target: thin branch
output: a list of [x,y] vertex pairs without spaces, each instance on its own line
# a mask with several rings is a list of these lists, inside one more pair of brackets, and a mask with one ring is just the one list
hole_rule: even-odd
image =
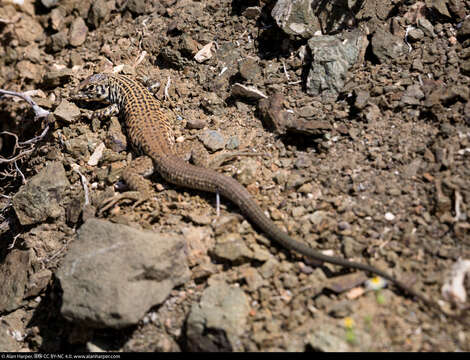
[[165,99],[169,99],[169,96],[168,91],[171,84],[171,80],[170,76],[168,76],[167,83],[164,89],[164,93]]
[[31,97],[23,93],[11,91],[0,89],[0,94],[19,97],[26,101],[32,107],[35,114],[35,121],[39,119],[40,118],[46,118],[50,113],[50,112],[42,108],[33,101]]

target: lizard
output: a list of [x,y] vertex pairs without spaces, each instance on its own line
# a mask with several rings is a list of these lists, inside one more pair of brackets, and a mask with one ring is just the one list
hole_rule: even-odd
[[385,271],[370,265],[351,261],[344,258],[326,255],[295,239],[277,227],[273,221],[269,219],[248,191],[232,177],[220,173],[211,169],[195,166],[177,156],[174,147],[174,140],[168,117],[153,94],[133,77],[118,74],[96,73],[82,81],[72,96],[74,100],[90,101],[104,103],[109,106],[94,112],[95,116],[102,117],[113,115],[121,115],[125,125],[125,129],[132,145],[142,155],[132,160],[122,173],[122,177],[130,189],[138,191],[144,199],[150,197],[151,189],[146,177],[157,171],[166,182],[179,186],[219,194],[236,204],[245,216],[270,239],[285,248],[322,263],[328,263],[372,273],[386,279],[405,292],[419,299],[428,306],[442,311],[439,305],[400,280]]

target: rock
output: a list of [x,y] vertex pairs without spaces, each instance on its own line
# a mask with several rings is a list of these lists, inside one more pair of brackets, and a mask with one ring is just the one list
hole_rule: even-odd
[[74,76],[74,72],[71,69],[65,68],[61,70],[54,70],[50,69],[44,74],[43,83],[46,86],[54,88],[59,86],[63,83],[69,80],[70,77]]
[[239,234],[232,233],[225,235],[218,239],[213,251],[214,255],[221,259],[228,260],[232,262],[241,263],[252,257],[252,253],[245,244],[245,243]]
[[458,36],[461,41],[465,40],[470,37],[470,18],[466,18],[463,22],[461,27],[460,28],[457,33]]
[[192,212],[188,214],[189,219],[194,223],[198,225],[209,225],[212,221],[211,217],[205,212]]
[[434,38],[437,36],[434,31],[434,28],[431,22],[425,18],[424,17],[420,17],[419,19],[418,17],[417,23],[418,27],[424,31],[425,35],[430,36],[428,37]]
[[161,303],[166,299],[173,287],[181,284],[188,280],[190,275],[184,250],[185,242],[181,237],[173,234],[162,234],[139,230],[123,225],[96,219],[88,219],[79,230],[77,239],[71,245],[57,274],[63,290],[62,315],[69,320],[95,328],[111,327],[117,329],[136,324],[151,307]]
[[265,279],[271,279],[273,276],[279,265],[279,262],[274,258],[270,258],[263,264],[259,270],[260,275]]
[[107,0],[98,0],[93,2],[90,10],[88,16],[88,21],[95,27],[93,28],[98,28],[101,23],[106,21],[110,18],[111,11],[107,4]]
[[36,20],[29,16],[24,15],[18,23],[16,23],[14,28],[20,45],[21,46],[29,45],[28,44],[35,41],[40,41],[45,39],[45,36],[43,28]]
[[308,74],[306,83],[307,93],[311,95],[317,95],[322,94],[336,97],[343,89],[347,71],[355,64],[360,61],[368,42],[367,37],[359,31],[355,31],[343,35],[327,36],[315,36],[308,41],[308,45],[313,55],[311,66]]
[[126,150],[127,146],[127,137],[123,133],[121,125],[118,119],[114,117],[112,117],[109,124],[108,131],[106,135],[106,146],[113,151],[118,153]]
[[203,293],[200,302],[192,306],[187,322],[186,334],[187,340],[187,344],[189,351],[242,351],[240,336],[246,331],[246,327],[247,317],[250,310],[249,299],[239,287],[233,287],[223,282],[215,282],[206,289]]
[[336,276],[327,280],[325,284],[325,288],[329,289],[338,294],[344,292],[364,283],[368,278],[363,272],[357,272],[344,275]]
[[204,109],[205,110],[209,113],[214,115],[218,115],[222,114],[223,110],[223,100],[213,92],[209,92],[201,101],[201,104]]
[[428,8],[433,9],[439,13],[440,15],[445,17],[449,20],[452,18],[447,7],[447,0],[427,0],[425,2]]
[[271,15],[281,29],[288,35],[301,37],[304,39],[309,39],[316,33],[320,31],[327,34],[341,29],[348,25],[351,18],[351,12],[346,1],[332,2],[318,2],[310,0],[278,0],[272,10]]
[[17,68],[19,72],[20,77],[26,79],[34,80],[35,82],[39,82],[41,79],[41,67],[27,60],[23,60],[17,63]]
[[235,136],[230,137],[227,143],[226,148],[229,150],[234,150],[239,148],[240,142],[238,136],[235,135]]
[[88,31],[88,27],[86,26],[85,21],[80,17],[76,17],[73,21],[70,27],[69,35],[69,39],[70,45],[74,46],[76,47],[81,45],[85,42],[87,35]]
[[420,40],[423,39],[424,35],[424,33],[421,29],[417,28],[412,28],[408,33],[407,39],[411,42],[415,42]]
[[317,109],[315,109],[315,107],[311,105],[307,105],[298,109],[297,112],[298,115],[303,118],[312,118],[316,115]]
[[243,16],[249,19],[254,19],[258,18],[261,14],[261,8],[257,6],[250,6],[252,7],[247,7],[242,13]]
[[27,285],[27,289],[24,297],[29,298],[27,297],[32,297],[36,296],[40,294],[42,290],[46,288],[52,276],[52,272],[47,269],[43,269],[33,274],[32,274]]
[[264,98],[266,99],[267,97],[266,95],[254,87],[252,86],[246,86],[239,83],[236,83],[232,85],[231,90],[231,95],[235,97],[239,97],[248,99],[249,100],[258,100]]
[[422,90],[421,91],[421,86],[417,84],[413,85],[410,85],[404,93],[401,99],[401,103],[405,105],[418,105],[420,104],[420,100],[424,98],[425,96]]
[[41,3],[47,8],[51,8],[57,5],[59,1],[60,0],[41,0]]
[[276,133],[280,134],[284,134],[287,132],[287,128],[296,120],[295,115],[291,112],[286,111],[288,110],[283,110],[284,96],[279,93],[275,93],[267,99],[261,99],[258,103],[258,109],[264,124],[268,129],[273,129]]
[[249,81],[252,81],[260,77],[261,73],[261,69],[260,67],[255,60],[251,58],[247,58],[239,63],[239,71],[242,78]]
[[189,129],[202,129],[206,126],[206,122],[203,119],[194,117],[191,117],[187,119],[186,126]]
[[66,176],[64,168],[62,164],[57,162],[50,163],[36,175],[31,178],[25,186],[24,184],[13,198],[13,207],[19,220],[22,225],[29,225],[44,221],[50,218],[57,218],[65,213],[60,204],[64,190],[71,185]]
[[54,111],[54,115],[58,118],[62,120],[70,123],[76,121],[80,116],[80,110],[75,104],[68,101],[64,99]]
[[321,30],[321,25],[317,17],[314,15],[310,0],[293,1],[289,0],[278,0],[272,10],[271,15],[281,29],[288,35],[297,35],[307,39],[314,35],[315,32]]
[[68,32],[65,30],[52,35],[51,38],[51,48],[53,52],[57,52],[61,50],[69,44]]
[[248,158],[241,161],[239,168],[236,175],[237,179],[242,185],[246,186],[251,184],[255,182],[260,174],[258,172],[259,168],[259,164],[256,160],[251,158]]
[[30,268],[30,255],[28,251],[23,250],[13,249],[0,264],[0,279],[2,286],[0,286],[0,313],[13,311],[21,306],[23,300],[28,279],[28,271]]
[[250,291],[255,291],[265,283],[265,282],[259,273],[255,268],[251,267],[249,267],[241,270],[241,274],[245,280]]
[[146,4],[146,1],[144,0],[131,0],[127,1],[127,8],[132,12],[138,15],[142,15],[146,13],[147,11],[147,5],[150,6],[150,4]]
[[50,14],[51,24],[52,28],[57,31],[61,29],[63,24],[64,24],[66,15],[67,15],[65,9],[62,7],[58,7],[54,9],[53,9]]
[[354,105],[357,109],[361,110],[365,108],[365,107],[368,103],[370,98],[370,94],[368,91],[360,90],[354,91],[355,97]]
[[460,65],[460,71],[465,75],[470,76],[470,59],[466,59],[465,61],[464,59]]
[[312,331],[306,339],[314,351],[329,352],[345,352],[350,351],[346,341],[344,328],[329,322],[328,323],[322,322],[322,325],[316,328],[312,329]]
[[225,147],[226,141],[224,137],[217,131],[213,130],[206,130],[201,134],[199,134],[199,138],[203,143],[209,151],[214,152],[222,149]]
[[182,35],[180,40],[179,49],[182,55],[187,57],[188,58],[192,59],[198,52],[200,45],[198,42],[193,39],[187,34],[182,34]]
[[381,63],[387,63],[391,59],[395,59],[406,53],[408,49],[402,38],[394,35],[380,28],[378,28],[374,34],[371,41],[372,51]]
[[23,53],[25,61],[26,60],[28,60],[34,63],[40,63],[44,56],[44,54],[39,48],[38,44],[36,43],[32,43],[25,47]]

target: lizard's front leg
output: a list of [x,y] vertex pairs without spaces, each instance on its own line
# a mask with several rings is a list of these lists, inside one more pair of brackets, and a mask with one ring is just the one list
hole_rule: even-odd
[[118,105],[114,103],[104,108],[96,110],[90,113],[86,113],[86,117],[90,119],[93,118],[97,118],[100,120],[102,120],[106,118],[110,118],[112,116],[118,116],[120,110]]

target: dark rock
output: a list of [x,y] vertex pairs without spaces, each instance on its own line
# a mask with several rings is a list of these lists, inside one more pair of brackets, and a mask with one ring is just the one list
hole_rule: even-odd
[[463,41],[469,38],[470,36],[470,18],[466,18],[463,22],[462,25],[458,31],[457,34],[460,40]]
[[64,168],[62,164],[58,162],[54,162],[49,164],[39,173],[31,178],[26,185],[22,186],[18,192],[13,198],[13,207],[21,224],[24,225],[31,225],[45,220],[49,218],[57,218],[64,214],[64,210],[60,205],[64,190],[71,185],[66,176]]
[[192,59],[199,49],[199,43],[193,39],[187,34],[184,34],[181,36],[179,49],[182,55]]
[[249,19],[254,19],[258,18],[261,14],[261,8],[257,6],[251,6],[253,7],[248,7],[243,11],[242,15],[245,17]]
[[127,1],[127,8],[132,12],[138,15],[142,15],[148,12],[151,5],[150,3],[145,0],[131,0]]
[[0,264],[0,281],[2,285],[0,287],[0,313],[13,311],[22,305],[22,301],[25,296],[25,291],[28,280],[28,271],[30,268],[30,255],[28,251],[13,249]]
[[261,76],[261,69],[260,67],[255,60],[251,58],[247,58],[239,63],[239,70],[240,74],[245,80],[252,81]]
[[408,49],[402,38],[394,35],[380,28],[378,28],[374,34],[371,41],[372,50],[374,54],[378,59],[382,63],[387,63],[391,59],[395,59],[405,54]]
[[419,105],[421,100],[424,98],[424,94],[422,90],[421,89],[420,85],[416,84],[417,85],[412,85],[407,88],[402,97],[400,101],[405,105]]
[[107,21],[109,19],[111,11],[107,4],[106,0],[98,0],[93,2],[90,10],[88,16],[88,20],[96,29],[103,22]]
[[69,43],[68,32],[65,30],[52,35],[51,38],[51,47],[52,51],[57,52],[61,50],[66,47]]
[[70,77],[74,76],[74,72],[70,69],[67,68],[60,70],[53,70],[49,69],[44,75],[43,80],[44,85],[54,88],[59,86],[70,79]]

